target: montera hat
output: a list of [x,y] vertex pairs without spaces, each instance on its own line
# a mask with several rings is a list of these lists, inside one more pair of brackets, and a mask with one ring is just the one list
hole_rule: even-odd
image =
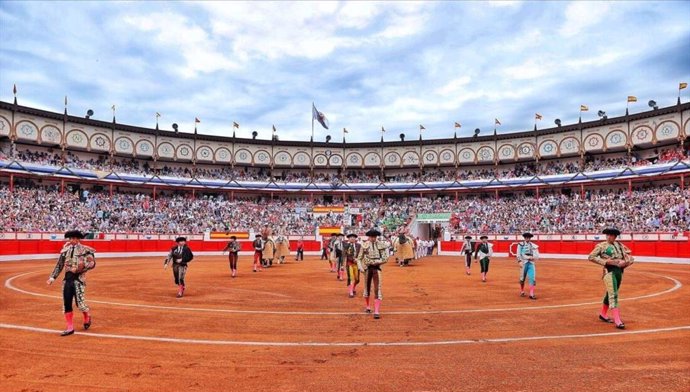
[[610,227],[612,228],[606,228],[602,233],[606,235],[613,235],[617,237],[618,236],[621,234],[620,230],[619,230],[616,228]]
[[83,239],[85,236],[81,231],[77,230],[70,230],[72,231],[67,231],[64,236],[65,239],[69,239],[74,238],[79,239]]
[[373,237],[377,237],[381,235],[380,231],[377,230],[373,228],[366,232],[366,236]]

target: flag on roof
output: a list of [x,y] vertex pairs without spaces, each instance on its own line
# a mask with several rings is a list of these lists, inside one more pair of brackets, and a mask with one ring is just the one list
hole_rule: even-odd
[[327,119],[323,113],[317,110],[313,102],[312,112],[313,120],[317,120],[325,129],[329,129],[329,123]]

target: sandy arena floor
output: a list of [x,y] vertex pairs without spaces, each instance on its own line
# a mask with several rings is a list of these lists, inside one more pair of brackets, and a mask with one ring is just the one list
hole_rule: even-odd
[[99,259],[97,268],[88,274],[87,296],[95,322],[87,334],[81,329],[81,314],[75,313],[77,334],[62,338],[61,284],[45,285],[54,262],[0,262],[0,382],[2,391],[355,391],[592,391],[689,391],[690,381],[690,266],[638,263],[626,271],[621,291],[621,310],[627,329],[622,332],[596,319],[603,290],[600,267],[582,260],[541,260],[537,267],[538,301],[518,297],[518,268],[514,260],[493,259],[488,283],[481,283],[477,263],[468,277],[459,258],[429,257],[406,269],[390,263],[384,267],[382,320],[363,314],[363,298],[348,299],[345,284],[337,281],[325,262],[313,257],[252,274],[249,256],[241,256],[238,278],[231,279],[225,257],[198,257],[190,266],[185,297],[177,300],[171,270],[162,271],[162,258]]

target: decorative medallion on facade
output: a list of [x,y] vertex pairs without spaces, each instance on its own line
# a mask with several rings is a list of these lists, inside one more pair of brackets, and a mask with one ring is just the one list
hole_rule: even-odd
[[24,123],[20,128],[20,133],[26,137],[30,137],[35,131],[35,128],[31,125],[27,123]]
[[264,162],[268,161],[269,157],[267,156],[269,155],[264,152],[262,152],[257,155],[257,160],[260,162]]
[[303,152],[302,154],[298,154],[297,159],[298,162],[301,163],[305,163],[306,161],[306,156]]
[[325,163],[325,157],[323,156],[318,156],[316,159],[316,163],[320,165],[326,164]]
[[564,149],[568,151],[571,151],[575,149],[576,148],[575,145],[574,141],[572,139],[568,139],[564,145]]
[[531,146],[527,145],[523,145],[520,149],[520,153],[523,155],[528,155],[532,153],[532,149]]
[[130,148],[130,144],[128,140],[124,139],[121,139],[118,143],[119,146],[122,151],[127,150]]
[[59,138],[57,129],[50,127],[43,130],[43,139],[49,141],[55,142]]
[[610,139],[612,144],[614,144],[616,145],[621,143],[622,141],[622,137],[620,133],[616,133],[612,135]]
[[221,160],[227,160],[229,156],[227,150],[223,149],[222,149],[218,151],[218,155]]
[[248,157],[248,156],[247,152],[243,151],[238,154],[238,155],[240,159],[241,160],[243,161],[247,159]]
[[162,147],[162,152],[166,155],[168,155],[172,153],[172,150],[170,145],[166,144],[165,143]]
[[595,137],[591,137],[590,139],[589,137],[588,145],[591,147],[597,147],[600,143],[599,138]]
[[[470,159],[471,155],[472,154],[468,151],[464,151],[462,154],[463,159]],[[482,152],[482,156],[483,158],[486,153],[488,156],[488,152],[485,150],[483,150]]]
[[482,159],[483,160],[489,160],[490,158],[490,154],[489,150],[485,148],[480,151],[480,156]]
[[151,149],[151,144],[147,142],[141,142],[140,145],[139,149],[143,152],[149,152]]
[[358,164],[359,162],[359,158],[358,156],[353,154],[354,155],[350,155],[349,159],[350,163],[354,164]]
[[674,131],[673,127],[671,127],[668,123],[661,128],[661,136],[664,137],[669,137]]
[[179,151],[180,156],[186,157],[190,155],[191,153],[191,149],[186,146],[184,146],[180,148]]
[[435,159],[435,155],[432,153],[427,153],[425,156],[425,160],[428,162],[433,162]]
[[554,146],[553,143],[546,143],[545,145],[544,143],[543,149],[546,153],[550,153],[554,150]]
[[393,163],[397,162],[397,158],[396,155],[392,154],[391,154],[389,155],[388,156],[388,161],[389,163]]
[[510,148],[503,148],[501,151],[501,155],[504,157],[509,157],[513,154],[512,153]]
[[648,135],[647,130],[645,129],[640,129],[636,134],[636,138],[641,141],[646,139]]
[[105,148],[107,142],[105,138],[102,136],[97,136],[94,141],[97,147],[101,148]]
[[328,157],[330,157],[332,154],[331,150],[326,150],[325,152],[325,156]]
[[208,148],[202,148],[200,151],[200,156],[203,158],[209,158],[211,155],[211,150]]
[[5,120],[1,118],[0,119],[0,131],[4,131],[8,129],[8,126]]
[[340,156],[336,155],[333,155],[330,159],[332,165],[341,165],[342,163]]
[[450,161],[452,158],[452,154],[449,152],[447,151],[442,154],[442,159],[445,161]]
[[283,153],[278,155],[278,160],[282,162],[286,162],[288,159],[288,157],[286,153]]

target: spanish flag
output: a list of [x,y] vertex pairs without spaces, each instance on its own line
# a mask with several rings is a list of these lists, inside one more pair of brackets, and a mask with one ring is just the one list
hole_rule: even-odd
[[635,96],[628,96],[627,98],[627,102],[637,102],[637,97]]
[[455,128],[461,128],[461,124],[459,122],[455,122],[454,125]]
[[200,123],[201,122],[199,118],[197,117],[195,117],[195,123]]
[[542,116],[543,117],[541,114],[537,113],[535,113],[535,120],[542,120]]
[[581,105],[580,107],[580,111],[587,111],[589,110],[587,105]]
[[422,125],[420,124],[419,126],[420,130],[421,132],[421,130],[425,130],[426,128]]
[[235,128],[239,128],[240,126],[237,122],[233,122],[233,127]]
[[681,90],[687,88],[688,84],[689,83],[684,82],[680,82],[679,85],[679,90]]
[[501,125],[501,121],[500,123],[499,119],[495,118],[495,125]]

